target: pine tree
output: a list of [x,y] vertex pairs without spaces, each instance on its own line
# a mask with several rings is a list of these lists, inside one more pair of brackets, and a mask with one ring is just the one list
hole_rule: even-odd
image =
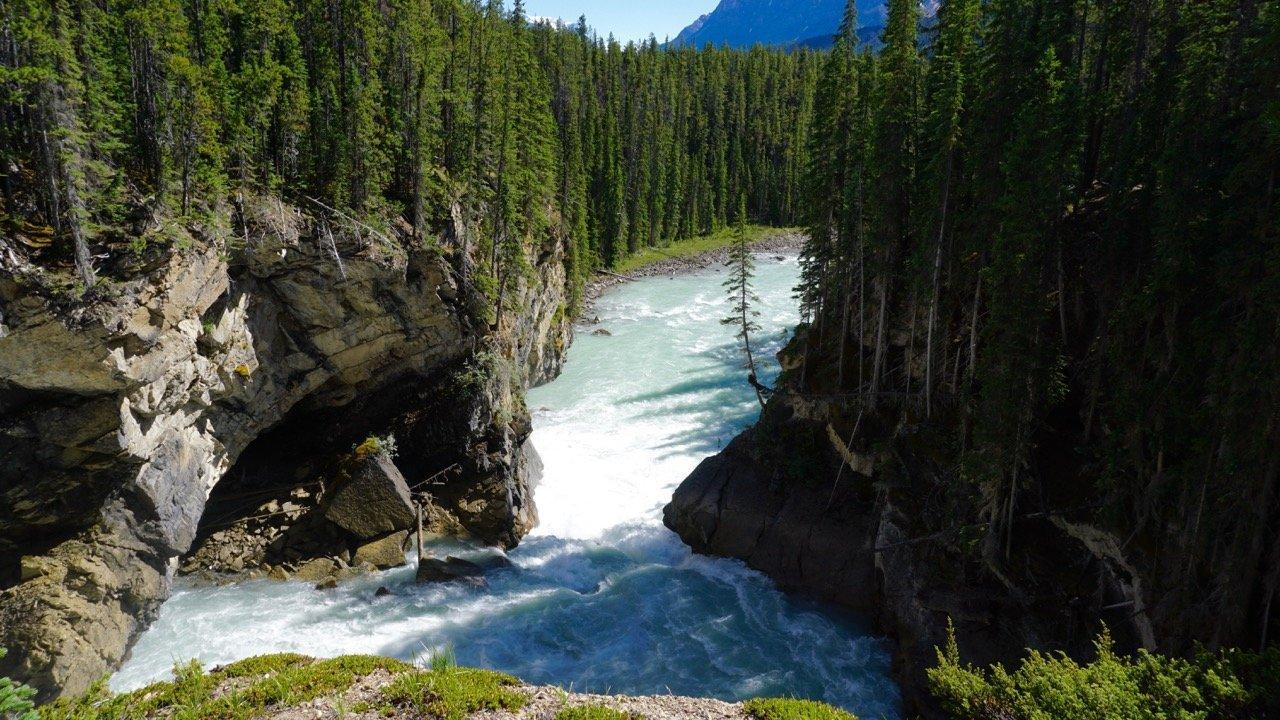
[[299,178],[300,170],[298,159],[306,130],[310,99],[307,89],[307,72],[289,5],[283,0],[255,0],[243,4],[238,17],[240,32],[237,39],[243,48],[229,69],[227,123],[228,161],[240,186],[255,184],[274,190]]
[[[74,48],[76,29],[70,26],[72,16],[66,3],[53,7],[40,2],[23,0],[12,7],[4,45],[4,82],[11,97],[5,111],[6,156],[10,167],[25,165],[39,169],[40,186],[31,188],[42,219],[55,239],[69,239],[77,272],[84,288],[92,288],[96,281],[86,228],[94,199],[89,182],[90,143],[79,110],[84,89],[81,66]],[[20,204],[11,178],[6,183],[6,210]]]
[[925,206],[938,208],[928,224],[936,229],[933,252],[925,354],[925,400],[926,414],[932,412],[935,381],[935,339],[937,331],[944,256],[956,163],[955,157],[961,142],[962,123],[968,91],[972,76],[980,6],[979,0],[948,0],[939,11],[940,29],[929,71],[928,125],[931,154],[927,192],[936,194],[936,205],[921,201]]
[[891,306],[899,300],[895,293],[899,265],[912,248],[914,239],[912,219],[918,157],[917,152],[918,96],[921,64],[918,47],[919,4],[914,0],[889,0],[888,21],[884,35],[885,47],[880,64],[880,103],[878,108],[874,164],[876,198],[870,238],[876,270],[876,293],[875,350],[870,379],[870,397],[873,404],[877,402],[885,374]]
[[839,267],[838,248],[842,242],[842,225],[847,212],[843,202],[847,192],[851,159],[845,151],[851,126],[850,90],[856,88],[854,56],[857,45],[857,2],[849,0],[833,48],[824,65],[815,94],[815,103],[809,153],[811,164],[806,173],[806,206],[808,210],[808,240],[801,255],[802,273],[798,294],[803,319],[817,319],[822,317],[824,288],[834,267]]
[[748,237],[746,222],[746,199],[739,199],[736,224],[733,241],[730,247],[728,264],[730,269],[730,276],[723,284],[726,289],[732,312],[722,320],[722,324],[736,328],[735,337],[741,341],[751,383],[763,408],[765,400],[759,381],[751,340],[752,333],[758,332],[761,328],[756,320],[760,313],[756,308],[761,301],[753,289],[755,264]]
[[443,59],[437,48],[443,47],[443,40],[429,4],[421,0],[398,0],[391,5],[391,36],[387,59],[389,121],[398,133],[395,166],[388,195],[402,204],[409,223],[417,235],[426,231],[431,197],[443,197],[443,189],[437,186],[432,170],[440,151],[438,140],[441,132],[436,109],[441,102],[442,90]]

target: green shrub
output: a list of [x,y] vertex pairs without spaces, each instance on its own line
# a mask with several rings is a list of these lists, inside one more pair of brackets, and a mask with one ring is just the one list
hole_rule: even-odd
[[848,712],[818,701],[780,698],[754,699],[744,703],[743,708],[749,716],[758,720],[858,720],[855,716]]
[[520,684],[518,680],[508,675],[491,671],[460,668],[450,668],[406,673],[399,676],[382,691],[389,713],[397,709],[410,709],[421,716],[433,720],[461,720],[469,714],[483,710],[517,710],[525,705],[526,699],[511,688]]
[[392,433],[384,437],[371,435],[362,442],[353,447],[352,454],[352,460],[360,461],[383,452],[394,459],[398,454],[398,448],[396,438]]
[[1097,658],[1084,666],[1065,656],[1032,652],[1014,673],[999,665],[984,670],[962,663],[952,629],[946,647],[938,651],[938,666],[928,671],[930,691],[939,699],[945,711],[960,720],[1212,720],[1236,718],[1252,699],[1229,656],[1204,654],[1193,660],[1166,657],[1143,651],[1130,658],[1116,653],[1111,635],[1105,630],[1095,643]]
[[557,712],[553,720],[640,720],[640,716],[600,705],[581,705],[566,707]]
[[1224,652],[1222,658],[1242,682],[1248,695],[1248,703],[1241,716],[1251,718],[1280,718],[1280,646],[1273,646],[1261,653],[1257,653],[1234,650]]
[[[16,720],[39,720],[34,711],[34,698],[36,691],[31,688],[4,677],[0,677],[0,718]],[[0,659],[8,653],[4,648],[0,648]]]

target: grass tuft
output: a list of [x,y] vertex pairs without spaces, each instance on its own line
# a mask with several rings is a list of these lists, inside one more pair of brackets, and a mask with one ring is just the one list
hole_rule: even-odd
[[239,694],[254,706],[289,706],[348,689],[358,678],[366,676],[379,669],[384,669],[393,673],[405,672],[412,669],[411,665],[398,660],[380,657],[355,655],[313,662],[309,664],[287,668],[272,676],[260,680]]
[[820,702],[808,700],[777,698],[756,699],[745,702],[742,707],[749,716],[758,720],[857,720],[856,716],[848,712]]
[[429,659],[428,667],[430,670],[439,672],[453,669],[457,667],[456,654],[451,644],[446,646],[432,653]]
[[159,682],[124,695],[112,695],[103,681],[98,682],[84,695],[73,700],[60,700],[41,709],[42,720],[134,720],[163,714],[174,720],[241,720],[249,717],[248,708],[243,708],[231,698],[213,699],[213,693],[221,680],[220,674],[207,674],[197,661],[174,667],[175,679],[171,682]]
[[461,720],[469,714],[483,710],[519,710],[527,700],[512,689],[520,683],[515,677],[492,671],[461,668],[419,671],[401,674],[382,692],[387,705],[386,710],[407,708],[426,718],[433,720]]

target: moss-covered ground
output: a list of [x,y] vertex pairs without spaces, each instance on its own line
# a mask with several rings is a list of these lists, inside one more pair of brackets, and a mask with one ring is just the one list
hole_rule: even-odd
[[344,720],[465,720],[470,717],[547,718],[558,720],[644,720],[651,710],[654,716],[709,717],[709,707],[717,717],[762,720],[855,720],[852,715],[820,703],[794,700],[759,700],[737,705],[711,700],[672,697],[640,698],[576,695],[554,688],[535,688],[503,673],[455,666],[450,654],[433,657],[426,669],[388,658],[356,655],[320,660],[290,652],[251,658],[208,671],[195,661],[175,667],[173,679],[124,694],[112,694],[103,681],[81,698],[65,699],[39,709],[39,720],[293,720],[304,717]]

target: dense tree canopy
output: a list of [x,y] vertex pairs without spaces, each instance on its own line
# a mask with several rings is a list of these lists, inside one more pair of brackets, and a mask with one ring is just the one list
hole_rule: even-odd
[[312,212],[325,206],[385,229],[400,220],[427,237],[456,200],[483,219],[488,281],[498,296],[525,253],[553,228],[572,238],[571,273],[580,280],[596,264],[609,265],[633,250],[722,228],[731,221],[737,197],[746,197],[754,219],[785,223],[795,216],[819,56],[806,52],[663,49],[654,41],[624,44],[592,35],[584,19],[576,29],[529,23],[521,1],[509,8],[494,0],[5,0],[0,55],[0,152],[3,162],[3,229],[51,262],[75,260],[85,285],[94,282],[94,254],[160,219],[191,223],[210,216],[249,193],[276,193]]
[[944,0],[935,22],[918,35],[915,0],[890,0],[884,50],[875,56],[842,32],[819,80],[804,203],[811,232],[800,295],[808,323],[802,391],[848,397],[855,410],[937,421],[955,429],[951,495],[974,508],[944,522],[988,528],[978,553],[985,568],[1007,567],[1019,514],[1074,509],[1147,553],[1161,580],[1147,593],[1161,599],[1160,615],[1180,618],[1166,644],[1274,641],[1280,582],[1280,289],[1280,5],[1238,0],[1119,2],[1067,0]]

